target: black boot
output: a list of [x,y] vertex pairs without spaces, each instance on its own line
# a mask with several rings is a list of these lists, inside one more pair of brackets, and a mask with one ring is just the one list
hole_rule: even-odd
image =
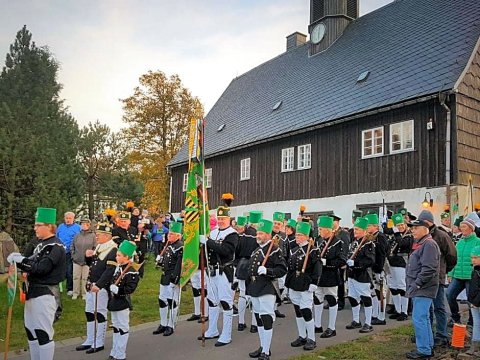
[[155,335],[162,334],[164,332],[166,327],[165,327],[161,325],[159,325],[156,330],[155,330],[151,333]]
[[316,348],[316,343],[315,341],[311,339],[307,339],[306,343],[303,347],[303,349],[308,351],[313,350]]
[[255,325],[251,325],[250,329],[250,333],[258,333],[258,327]]
[[173,334],[174,332],[173,328],[172,327],[168,327],[168,325],[165,329],[164,333],[163,331],[163,336],[169,336]]
[[193,314],[187,319],[185,320],[188,321],[194,321],[199,320],[202,318],[200,317],[202,316]]
[[275,316],[278,318],[284,318],[286,317],[285,314],[281,313],[278,309],[276,310],[275,311]]
[[292,342],[291,341],[291,346],[294,347],[299,347],[306,344],[307,343],[307,339],[306,338],[298,337],[297,339]]
[[327,330],[319,336],[322,338],[329,338],[335,336],[336,336],[336,330],[333,330],[329,328],[327,328]]
[[91,354],[104,350],[104,346],[99,346],[101,347],[94,348],[92,347],[86,351],[86,354]]
[[238,326],[238,331],[244,331],[246,328],[246,324],[243,324],[239,323]]
[[82,351],[87,350],[91,348],[91,345],[80,345],[75,348],[77,352],[78,351]]

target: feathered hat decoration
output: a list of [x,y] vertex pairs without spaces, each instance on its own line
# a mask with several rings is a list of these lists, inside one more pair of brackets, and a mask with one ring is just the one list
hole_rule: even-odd
[[225,204],[225,205],[229,207],[234,199],[234,198],[233,194],[229,193],[224,193],[221,198]]
[[305,205],[301,204],[303,205],[300,205],[300,210],[299,215],[303,216],[306,209]]

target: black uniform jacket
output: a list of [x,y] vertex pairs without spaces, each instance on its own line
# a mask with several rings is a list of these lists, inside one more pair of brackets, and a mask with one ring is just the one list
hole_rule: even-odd
[[285,284],[286,287],[296,291],[304,291],[308,290],[310,284],[318,285],[322,272],[322,263],[320,257],[320,251],[314,244],[311,249],[304,274],[302,273],[302,269],[307,251],[308,245],[305,245],[293,251],[288,262],[288,271]]
[[[360,250],[357,254],[355,258],[353,267],[348,267],[348,277],[362,283],[370,283],[371,281],[369,270],[375,263],[375,244],[370,240],[364,242]],[[361,244],[362,239],[358,239],[351,243],[350,248],[350,254],[353,254],[358,246]]]
[[[344,243],[338,236],[334,236],[327,249],[323,256],[326,262],[322,269],[322,274],[319,283],[319,287],[332,287],[340,285],[340,268],[345,265],[346,261],[346,254],[344,250]],[[329,239],[321,239],[323,240],[320,244],[319,249],[321,255],[323,250],[327,243]]]
[[388,259],[390,266],[395,267],[406,267],[406,260],[412,249],[414,239],[409,229],[407,229],[404,233],[396,232],[391,236],[389,243]]
[[26,297],[27,300],[35,298],[44,295],[53,295],[51,287],[58,286],[58,284],[66,278],[66,255],[65,248],[61,242],[55,235],[40,242],[35,249],[32,256],[24,258],[22,262],[17,264],[18,268],[28,273],[28,285]]
[[208,253],[208,259],[210,270],[220,269],[220,273],[225,273],[229,282],[233,282],[233,262],[235,254],[235,250],[237,246],[239,237],[237,232],[231,227],[224,229],[215,229],[211,232],[206,244]]
[[179,240],[173,243],[167,243],[167,248],[164,254],[162,263],[163,273],[161,277],[160,284],[166,286],[171,283],[175,284],[179,284],[180,279],[182,262],[183,252],[183,241]]
[[236,277],[240,280],[247,280],[248,274],[249,260],[253,253],[258,247],[256,236],[256,231],[253,227],[248,227],[244,233],[239,235],[238,243],[235,252],[235,257],[234,264],[236,267]]
[[258,275],[258,268],[261,266],[271,244],[271,239],[262,247],[258,247],[254,252],[249,260],[248,275],[246,282],[246,294],[254,297],[258,297],[269,294],[273,295],[277,294],[273,284],[273,280],[284,276],[287,272],[286,262],[280,249],[277,245],[273,245],[269,256],[266,262],[265,266],[267,269],[266,275]]
[[[109,291],[109,298],[107,308],[111,311],[119,311],[127,309],[133,310],[131,302],[130,296],[135,290],[138,284],[139,280],[139,272],[130,267],[124,274],[121,280],[117,285],[119,289],[118,293],[114,294]],[[122,272],[128,265],[124,264],[125,265],[118,265],[115,269],[114,274],[111,280],[111,283],[114,284],[116,280],[120,277]]]
[[135,239],[138,233],[138,229],[136,227],[130,226],[128,230],[125,229],[117,226],[113,228],[112,235],[112,236],[115,242],[116,242],[118,246],[123,240],[127,240],[135,242]]
[[[111,279],[115,270],[116,263],[116,259],[117,247],[115,246],[105,247],[108,243],[97,245],[94,255],[91,257],[86,257],[86,264],[90,266],[88,278],[88,282],[91,284],[95,283],[97,287],[102,288],[107,288],[110,284]],[[106,250],[102,250],[103,247]],[[111,240],[113,244],[113,240]]]
[[375,262],[372,266],[373,272],[379,274],[383,272],[385,263],[387,257],[388,249],[388,239],[386,235],[380,232],[376,232],[373,236],[374,236],[375,250]]

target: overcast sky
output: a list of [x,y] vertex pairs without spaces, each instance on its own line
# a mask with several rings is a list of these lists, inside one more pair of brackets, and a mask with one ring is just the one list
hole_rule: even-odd
[[[97,119],[115,130],[125,126],[122,122],[122,107],[118,99],[131,96],[140,76],[150,70],[161,70],[168,75],[179,74],[185,87],[189,88],[194,96],[198,96],[208,112],[233,78],[285,51],[286,45],[286,36],[296,31],[306,34],[309,20],[309,0],[132,0],[68,0],[0,0],[0,63],[3,68],[6,53],[18,30],[25,24],[33,35],[33,39],[39,47],[47,45],[61,65],[59,80],[63,85],[61,96],[65,100],[70,112],[81,126]],[[393,1],[391,0],[360,0],[360,15],[365,14]]]

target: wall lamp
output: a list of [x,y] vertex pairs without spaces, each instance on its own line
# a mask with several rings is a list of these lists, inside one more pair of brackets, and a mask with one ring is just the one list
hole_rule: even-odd
[[431,192],[426,192],[425,195],[424,199],[422,203],[422,205],[424,208],[433,207],[433,202],[434,202],[430,193]]

